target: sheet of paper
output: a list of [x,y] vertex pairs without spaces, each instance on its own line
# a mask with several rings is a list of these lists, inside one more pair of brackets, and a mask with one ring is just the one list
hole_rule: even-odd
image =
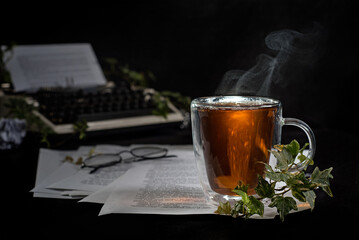
[[[98,169],[95,173],[91,174],[88,172],[92,169],[81,169],[75,173],[67,177],[46,186],[48,189],[67,190],[75,190],[82,191],[93,192],[97,191],[106,186],[115,180],[127,171],[133,165],[130,163],[126,163],[122,164],[117,164],[109,167],[103,168]],[[116,145],[97,145],[94,149],[94,154],[105,153],[117,153],[130,148]]]
[[13,83],[16,91],[35,91],[42,87],[75,87],[79,88],[92,87],[104,85],[106,81],[94,52],[90,44],[83,43],[77,44],[60,44],[38,45],[23,45],[15,46],[11,57],[6,66],[9,70],[11,74]]
[[[46,179],[53,172],[63,164],[62,160],[63,160],[66,155],[74,153],[74,151],[57,151],[46,149],[40,149],[39,153],[39,157],[38,161],[36,178],[35,183],[35,188],[40,185],[43,181],[46,182]],[[56,191],[49,192],[45,193],[45,190],[40,192],[37,192],[33,191],[34,189],[30,191],[34,192],[34,197],[56,197],[60,196],[60,193]],[[47,185],[46,183],[44,184]]]
[[111,193],[115,190],[117,185],[122,181],[122,178],[120,177],[118,178],[107,186],[97,191],[90,194],[79,201],[80,202],[90,202],[95,203],[104,204]]
[[90,169],[82,169],[70,176],[66,178],[47,186],[47,188],[51,189],[72,190],[77,190],[84,191],[93,192],[97,191],[106,186],[118,178],[126,172],[131,166],[131,164],[123,163],[125,164],[118,164],[110,167],[102,168],[98,170],[94,173],[90,175]]
[[90,146],[82,146],[78,150],[70,151],[64,151],[45,149],[40,149],[35,183],[35,187],[30,191],[34,193],[34,197],[40,197],[63,198],[69,198],[65,196],[61,196],[61,191],[52,190],[45,188],[50,184],[72,175],[78,171],[78,166],[69,163],[63,162],[66,156],[72,156],[76,159],[78,157],[86,155],[92,147]]
[[129,170],[115,182],[116,183],[101,210],[100,215],[112,213],[133,213],[156,214],[210,214],[214,212],[216,207],[208,203],[205,197],[199,182],[192,150],[170,150],[169,154],[176,154],[178,158],[147,161],[137,165]]
[[48,185],[59,181],[65,178],[74,174],[78,171],[78,167],[74,164],[65,162],[54,171],[45,178],[41,183],[36,185],[36,186],[30,191],[35,193],[36,194],[41,193],[61,195],[61,194],[62,193],[57,190],[49,189],[47,187]]

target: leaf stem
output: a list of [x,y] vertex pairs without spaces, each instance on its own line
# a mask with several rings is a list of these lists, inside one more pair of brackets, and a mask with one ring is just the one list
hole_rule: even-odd
[[296,170],[299,170],[298,164],[297,164],[293,162],[293,163],[288,166],[287,171],[290,169],[294,166],[296,167]]
[[284,194],[290,191],[290,188],[289,188],[284,191],[280,193],[275,193],[275,195],[280,196],[278,195],[284,196]]
[[287,187],[288,186],[284,186],[278,189],[275,189],[275,191],[284,191]]

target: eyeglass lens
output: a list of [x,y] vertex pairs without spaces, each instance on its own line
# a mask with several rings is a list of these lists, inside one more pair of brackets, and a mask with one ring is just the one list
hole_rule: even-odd
[[120,158],[118,155],[112,154],[98,154],[100,155],[95,155],[85,160],[85,165],[89,167],[95,167],[104,165],[105,166],[111,163],[119,162]]

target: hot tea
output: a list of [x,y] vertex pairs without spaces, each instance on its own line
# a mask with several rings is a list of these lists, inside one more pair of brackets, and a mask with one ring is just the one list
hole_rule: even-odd
[[248,193],[252,195],[257,184],[258,174],[262,176],[264,169],[264,165],[259,162],[268,163],[270,154],[267,149],[271,149],[276,115],[278,108],[273,106],[254,105],[247,102],[232,108],[227,107],[235,104],[231,103],[221,103],[210,106],[203,106],[198,108],[198,114],[203,150],[203,154],[205,161],[205,166],[209,183],[213,191],[225,195],[235,195],[232,191],[239,181],[249,185]]
[[191,103],[191,117],[193,144],[199,178],[204,192],[209,201],[217,205],[221,202],[225,202],[231,199],[236,200],[241,199],[241,196],[235,195],[232,191],[237,185],[239,181],[249,185],[248,194],[255,194],[255,188],[258,182],[258,175],[263,175],[265,168],[264,164],[269,162],[270,154],[268,151],[276,144],[280,144],[282,131],[282,126],[287,125],[297,126],[303,130],[307,136],[309,141],[309,149],[308,158],[314,158],[316,144],[314,134],[306,123],[296,118],[282,118],[282,105],[280,101],[272,98],[253,96],[210,96],[193,99]]

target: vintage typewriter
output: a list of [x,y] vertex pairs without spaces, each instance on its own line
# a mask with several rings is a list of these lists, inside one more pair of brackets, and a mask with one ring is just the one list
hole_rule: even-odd
[[121,84],[117,84],[116,86],[87,89],[65,88],[51,88],[41,89],[31,96],[38,108],[35,114],[41,118],[53,131],[59,134],[73,133],[73,124],[78,121],[85,120],[88,126],[87,131],[94,131],[143,126],[148,126],[178,123],[182,122],[184,118],[182,113],[170,102],[167,102],[169,110],[167,117],[159,116],[152,114],[156,107],[154,100],[155,91],[151,89],[132,88],[124,82]]
[[[115,65],[113,59],[108,68],[112,70],[106,79],[91,45],[87,43],[71,44],[25,45],[14,47],[12,53],[7,52],[7,67],[11,73],[13,85],[7,86],[6,92],[18,94],[23,93],[30,96],[30,102],[36,103],[38,111],[34,112],[55,132],[59,134],[73,133],[74,123],[84,120],[88,126],[87,131],[92,131],[166,124],[182,122],[184,118],[180,111],[168,102],[168,114],[166,118],[153,114],[158,102],[158,94],[152,89],[138,88],[146,85],[134,84],[131,80],[119,66]],[[1,84],[0,91],[3,87]]]

